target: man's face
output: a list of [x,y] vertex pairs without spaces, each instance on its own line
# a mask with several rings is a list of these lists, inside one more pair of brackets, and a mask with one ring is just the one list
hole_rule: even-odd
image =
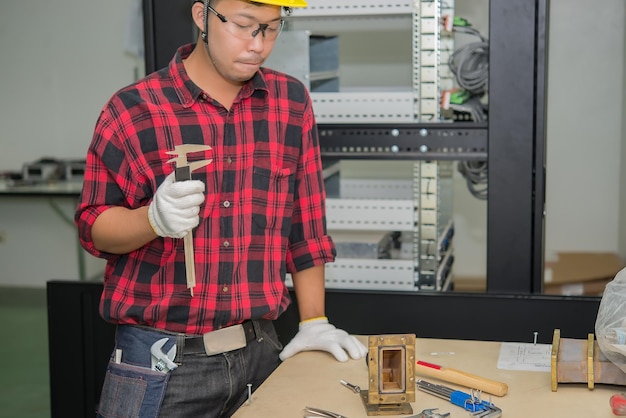
[[[279,29],[281,18],[281,7],[273,6],[254,4],[242,0],[212,1],[211,4],[214,11],[208,11],[208,49],[210,57],[216,70],[223,78],[236,83],[242,83],[253,77],[269,55],[275,43],[274,37]],[[226,19],[224,23],[215,13]]]

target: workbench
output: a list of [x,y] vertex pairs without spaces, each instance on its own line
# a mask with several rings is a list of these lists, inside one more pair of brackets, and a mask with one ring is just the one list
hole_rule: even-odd
[[[506,383],[508,387],[508,394],[502,397],[482,395],[483,400],[490,400],[502,410],[502,416],[507,418],[548,417],[583,417],[606,418],[613,417],[608,399],[614,394],[626,389],[622,387],[596,384],[595,389],[589,390],[586,384],[559,384],[556,393],[551,390],[551,372],[502,370],[497,368],[501,342],[417,338],[415,354],[418,360],[429,362]],[[341,379],[368,389],[368,368],[365,360],[351,360],[342,364],[325,352],[303,352],[283,362],[279,367],[252,395],[250,403],[244,404],[233,417],[238,418],[257,418],[261,417],[284,418],[303,417],[303,409],[309,406],[339,413],[349,418],[367,417],[361,397],[339,383]],[[428,408],[437,408],[439,413],[450,412],[450,418],[471,416],[469,412],[442,399],[416,389],[416,401],[411,404],[414,415]],[[470,393],[468,388],[417,375],[418,378]],[[367,345],[367,337],[359,336],[362,342]],[[408,417],[412,415],[393,415],[397,417]]]

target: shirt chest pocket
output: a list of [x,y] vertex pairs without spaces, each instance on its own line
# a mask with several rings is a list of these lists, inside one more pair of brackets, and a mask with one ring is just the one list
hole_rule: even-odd
[[273,230],[282,234],[287,234],[290,228],[293,209],[295,182],[295,174],[293,169],[289,168],[255,166],[253,170],[252,189],[252,234],[255,235],[261,233],[265,234],[266,230]]

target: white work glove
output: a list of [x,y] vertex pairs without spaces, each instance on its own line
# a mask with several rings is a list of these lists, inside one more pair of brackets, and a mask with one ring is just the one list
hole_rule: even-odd
[[181,238],[185,236],[187,232],[191,230],[199,224],[199,207],[205,200],[204,190],[206,185],[201,181],[197,180],[175,181],[175,173],[170,173],[158,188],[150,205],[148,211],[149,222],[157,235],[164,237]]
[[367,354],[368,350],[356,337],[349,335],[346,331],[338,329],[327,321],[327,317],[323,317],[301,322],[299,326],[299,331],[289,343],[284,348],[279,357],[283,361],[299,352],[317,350],[330,352],[339,362],[345,362],[349,359],[347,353],[354,359],[358,359],[362,358]]

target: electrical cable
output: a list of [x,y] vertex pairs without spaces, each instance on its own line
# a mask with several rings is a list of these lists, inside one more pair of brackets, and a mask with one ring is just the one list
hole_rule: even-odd
[[479,31],[473,28],[464,26],[454,26],[453,30],[457,32],[469,34],[478,37],[480,41],[469,43],[460,47],[453,52],[450,57],[448,63],[459,85],[468,92],[475,95],[480,94],[486,91],[489,71],[489,46],[488,39],[481,35]]
[[458,171],[461,173],[466,180],[467,187],[471,194],[478,199],[483,200],[487,200],[488,194],[488,188],[487,184],[488,180],[488,166],[487,161],[460,161],[457,166]]
[[[485,93],[488,85],[489,67],[489,41],[477,30],[468,26],[454,25],[453,30],[459,33],[463,33],[477,37],[479,41],[468,43],[456,49],[451,55],[448,62],[450,69],[461,87],[473,96],[463,103],[449,105],[454,110],[469,113],[474,122],[482,122],[488,119],[483,105],[480,100],[479,96]],[[481,200],[488,200],[488,166],[487,161],[460,161],[457,166],[458,170],[465,179],[468,189],[473,196]]]

